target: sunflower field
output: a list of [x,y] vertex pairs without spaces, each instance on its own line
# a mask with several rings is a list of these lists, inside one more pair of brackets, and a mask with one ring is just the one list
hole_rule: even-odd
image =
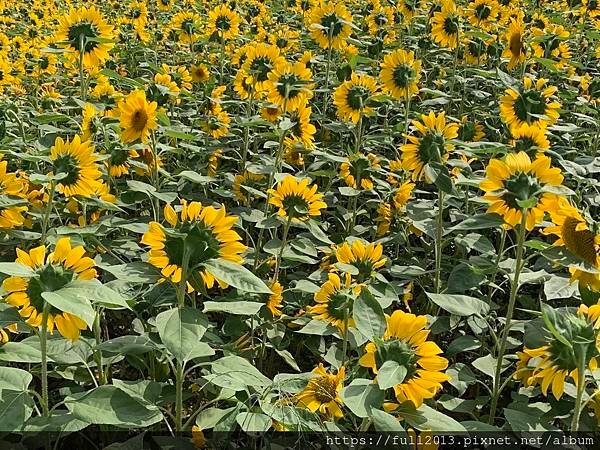
[[146,431],[179,438],[184,449],[232,445],[224,436],[258,436],[274,432],[390,432],[415,436],[486,432],[599,431],[600,411],[600,5],[597,0],[331,0],[143,1],[0,0],[0,447],[5,448],[57,448],[77,441],[82,448],[138,448]]

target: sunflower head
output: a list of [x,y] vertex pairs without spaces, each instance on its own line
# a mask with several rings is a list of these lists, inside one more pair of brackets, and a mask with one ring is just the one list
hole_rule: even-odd
[[313,185],[309,186],[309,180],[305,179],[298,181],[295,177],[288,175],[282,181],[277,184],[276,189],[269,189],[269,203],[279,208],[278,215],[292,221],[305,221],[312,217],[321,215],[321,210],[327,207],[326,203],[322,201],[323,194],[317,193],[317,185]]
[[522,87],[518,89],[512,88],[508,88],[505,95],[501,97],[500,104],[500,114],[502,118],[508,125],[511,130],[519,127],[524,124],[528,124],[543,127],[554,123],[558,120],[560,104],[550,99],[558,89],[553,86],[546,86],[546,80],[541,78],[536,81],[529,77],[524,78]]
[[335,253],[337,262],[345,265],[352,266],[359,272],[355,275],[358,283],[362,283],[370,279],[376,275],[376,271],[385,265],[387,258],[383,257],[383,246],[379,244],[364,242],[358,239],[351,243],[345,242],[340,246],[336,248]]
[[50,150],[50,157],[53,167],[53,173],[57,175],[62,173],[64,176],[57,186],[57,190],[68,197],[75,195],[87,197],[91,196],[97,183],[101,175],[97,162],[97,156],[92,145],[89,141],[82,141],[79,136],[75,136],[72,140],[65,141],[58,136]]
[[343,413],[340,407],[342,404],[342,400],[339,394],[342,389],[345,376],[345,367],[341,367],[337,373],[329,373],[321,364],[313,370],[314,377],[309,380],[307,385],[303,391],[296,395],[296,400],[298,404],[308,409],[314,413],[319,413],[330,419],[343,417]]
[[328,273],[328,279],[314,296],[316,305],[307,307],[307,312],[313,315],[316,320],[323,320],[338,328],[342,332],[346,331],[346,326],[351,327],[355,325],[352,315],[352,311],[354,300],[361,291],[361,285],[352,285],[353,281],[349,273],[345,274],[341,277],[334,273]]
[[414,58],[414,52],[408,52],[402,49],[399,49],[389,54],[385,55],[381,67],[380,78],[386,91],[398,99],[404,99],[418,93],[418,83],[420,79],[421,65],[421,61]]
[[156,102],[147,102],[145,91],[137,90],[129,94],[124,100],[119,103],[120,124],[122,132],[122,138],[123,142],[128,143],[133,142],[139,139],[143,143],[147,143],[151,131],[157,128],[156,111],[158,106]]
[[43,294],[57,291],[65,287],[74,280],[90,280],[97,276],[94,260],[85,256],[85,250],[83,246],[71,247],[70,238],[66,237],[57,241],[54,252],[46,255],[46,246],[41,246],[26,252],[17,248],[17,257],[15,261],[32,269],[32,276],[28,278],[14,277],[6,278],[3,283],[3,287],[9,294],[5,297],[6,302],[18,308],[20,316],[26,319],[26,323],[34,327],[41,327],[45,308],[48,312],[47,328],[51,333],[56,327],[61,335],[71,340],[77,340],[80,335],[80,331],[86,329],[86,324],[79,318],[70,313],[62,311],[46,302]]

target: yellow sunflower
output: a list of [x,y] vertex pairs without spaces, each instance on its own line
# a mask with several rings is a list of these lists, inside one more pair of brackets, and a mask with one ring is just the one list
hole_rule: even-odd
[[305,221],[312,217],[321,216],[321,209],[327,208],[327,204],[321,200],[324,194],[317,193],[317,185],[313,185],[309,186],[309,180],[305,178],[299,181],[293,176],[288,175],[276,185],[275,189],[269,189],[269,203],[279,208],[278,213],[279,216],[289,218],[294,221]]
[[525,123],[520,126],[511,130],[512,140],[511,138],[510,145],[517,151],[524,151],[531,157],[538,153],[542,153],[549,149],[550,143],[546,135],[546,129],[537,125],[532,125]]
[[328,273],[328,279],[314,295],[316,305],[307,307],[307,312],[315,317],[313,319],[325,321],[338,328],[341,332],[345,332],[345,325],[347,321],[348,327],[354,327],[355,325],[352,315],[352,309],[354,298],[360,294],[362,286],[358,285],[353,287],[350,273],[346,273],[341,277],[334,273]]
[[299,62],[294,63],[290,63],[286,61],[280,61],[268,75],[268,80],[265,85],[268,101],[278,106],[283,112],[294,111],[307,102],[313,96],[312,91],[313,85],[311,82],[312,75],[310,70],[303,64]]
[[504,37],[507,43],[507,45],[502,54],[502,57],[509,58],[508,67],[511,70],[522,64],[526,61],[527,52],[525,42],[525,28],[524,23],[520,20],[511,20]]
[[96,132],[96,126],[95,119],[99,114],[99,112],[94,105],[90,103],[86,103],[83,108],[81,129],[82,131],[82,140],[86,141],[93,137]]
[[377,216],[375,217],[376,229],[376,235],[379,237],[386,235],[388,233],[391,226],[393,217],[392,208],[390,204],[385,202],[381,202],[377,208]]
[[394,361],[407,372],[403,382],[394,386],[395,397],[399,403],[412,402],[415,408],[419,408],[426,399],[433,398],[442,387],[442,383],[450,380],[449,376],[442,372],[448,367],[448,360],[440,356],[442,351],[434,342],[426,340],[430,332],[427,328],[427,316],[416,316],[396,309],[391,316],[387,316],[387,327],[382,339],[375,342],[369,342],[365,347],[365,354],[358,360],[361,366],[371,368],[375,375],[386,361]]
[[459,139],[465,142],[477,142],[482,140],[485,136],[484,128],[482,124],[474,120],[470,121],[467,115],[463,115],[460,122],[458,130],[458,139]]
[[421,120],[414,120],[411,122],[420,136],[412,135],[406,135],[408,142],[401,147],[402,157],[402,164],[404,169],[412,172],[411,178],[414,181],[425,179],[426,182],[432,182],[426,178],[426,165],[433,163],[442,163],[448,159],[448,153],[455,147],[446,140],[457,138],[459,127],[457,124],[446,123],[445,111],[436,116],[434,112],[430,112],[429,115],[421,114]]
[[[316,127],[310,123],[312,108],[306,104],[301,104],[296,111],[290,114],[290,119],[293,125],[285,136],[284,143],[287,149],[300,147],[307,151],[312,151],[315,147],[314,140],[314,136],[316,132]],[[277,114],[279,115],[279,109]]]
[[376,79],[366,74],[362,74],[352,73],[350,80],[344,82],[336,88],[333,94],[333,102],[337,109],[337,113],[340,118],[351,121],[356,124],[362,115],[370,115],[374,109],[369,105],[369,99],[377,93],[378,88]]
[[[558,238],[554,245],[566,247],[568,251],[575,255],[596,269],[600,269],[600,234],[596,234],[590,229],[586,220],[578,210],[570,204],[563,198],[558,198],[558,204],[550,212],[550,218],[554,225],[544,228],[543,233],[557,236]],[[600,273],[587,272],[575,267],[570,267],[569,270],[571,274],[571,282],[579,281],[580,285],[593,291],[600,292]]]
[[280,55],[280,51],[278,47],[264,43],[259,43],[254,45],[249,45],[246,50],[245,56],[245,60],[241,68],[247,74],[252,77],[255,90],[259,92],[266,90],[268,86],[268,79],[269,73],[277,66],[286,60]]
[[[26,323],[33,327],[41,327],[45,302],[43,293],[56,291],[68,285],[73,280],[88,280],[96,278],[97,274],[94,268],[95,264],[92,258],[84,256],[85,250],[83,246],[71,247],[70,237],[62,237],[56,243],[55,250],[46,256],[46,247],[42,245],[26,252],[17,247],[17,257],[15,261],[32,269],[34,274],[29,278],[25,278],[12,276],[5,279],[2,286],[8,293],[4,301],[18,308],[20,316],[26,319]],[[72,341],[79,339],[80,331],[86,329],[85,322],[71,313],[60,311],[52,305],[48,305],[47,329],[52,333],[56,326],[61,335]]]
[[329,419],[343,417],[343,413],[340,407],[343,403],[339,394],[343,388],[345,373],[345,368],[342,366],[336,374],[328,373],[321,363],[313,371],[314,377],[310,379],[303,391],[296,395],[297,404],[306,408],[314,413],[318,412]]
[[0,195],[14,197],[15,202],[12,206],[7,198],[7,205],[0,207],[0,229],[11,229],[23,225],[26,220],[23,214],[28,210],[27,206],[20,204],[25,202],[25,200],[21,201],[17,198],[24,198],[27,194],[27,187],[26,180],[13,173],[7,172],[8,162],[4,160],[0,160]]
[[335,255],[337,262],[343,264],[352,266],[359,271],[356,277],[357,281],[361,283],[375,276],[377,270],[384,266],[387,260],[383,255],[383,246],[380,244],[364,242],[359,239],[355,239],[352,243],[346,242],[339,246],[335,250]]
[[190,68],[190,72],[192,79],[192,81],[197,83],[209,81],[208,80],[210,77],[210,71],[205,64],[200,64],[196,65],[192,65]]
[[210,177],[215,177],[217,174],[218,165],[219,161],[220,160],[223,153],[223,149],[217,149],[211,153],[208,159],[207,170],[207,175]]
[[[518,353],[519,360],[514,378],[521,381],[525,386],[534,386],[539,385],[543,394],[547,396],[549,387],[555,399],[559,399],[563,396],[566,379],[570,377],[577,387],[579,375],[578,363],[582,357],[586,371],[592,372],[598,369],[598,349],[595,343],[597,338],[596,321],[600,313],[600,305],[595,305],[589,308],[582,304],[576,314],[568,313],[561,314],[558,318],[562,323],[560,329],[563,336],[560,340],[550,333],[548,344],[534,349],[524,348],[522,352]],[[565,340],[574,343],[589,342],[593,345],[574,345],[570,347],[565,344]]]
[[65,15],[60,18],[55,40],[59,42],[73,55],[76,61],[83,52],[83,66],[90,69],[100,66],[110,58],[109,51],[114,47],[115,43],[110,40],[114,39],[113,32],[113,27],[107,24],[104,20],[99,10],[95,6],[85,7],[86,6],[76,9],[72,9]]
[[117,145],[111,148],[109,152],[109,157],[105,163],[108,169],[109,175],[116,178],[121,177],[129,173],[130,164],[129,159],[134,159],[140,157],[137,151],[133,149],[124,149]]
[[366,156],[361,153],[357,153],[352,155],[344,162],[340,166],[340,178],[344,179],[346,185],[355,188],[361,188],[366,190],[370,190],[374,188],[373,179],[373,175],[381,168],[380,164],[380,160],[375,154],[370,153]]
[[542,127],[555,123],[559,117],[559,111],[560,105],[557,101],[552,101],[551,98],[556,92],[557,88],[553,86],[546,86],[546,80],[542,78],[538,79],[535,84],[531,77],[525,77],[523,81],[523,86],[517,90],[513,88],[506,89],[505,95],[500,98],[500,116],[507,124],[511,130],[520,126],[525,123]]
[[269,296],[267,300],[267,307],[274,317],[282,316],[281,308],[283,300],[283,288],[281,284],[277,281],[274,282],[270,284],[270,288],[272,292]]
[[208,21],[206,27],[206,32],[208,36],[215,34],[220,38],[226,40],[234,39],[239,33],[239,28],[241,20],[238,14],[233,11],[225,4],[222,4],[217,6],[208,13]]
[[93,194],[95,187],[102,175],[99,169],[97,161],[99,156],[94,152],[94,146],[88,141],[83,142],[79,136],[75,136],[72,141],[65,141],[58,136],[50,150],[50,157],[53,167],[53,174],[65,173],[66,177],[60,180],[57,186],[58,192],[68,197],[76,195],[88,197]]
[[122,132],[121,136],[124,143],[130,143],[139,140],[144,143],[148,142],[150,132],[158,127],[156,116],[157,102],[147,102],[145,91],[137,90],[131,93],[122,101],[118,104],[120,119],[120,125]]
[[430,22],[431,26],[431,32],[433,40],[440,45],[454,50],[458,44],[461,24],[460,23],[461,11],[452,0],[442,0],[442,6],[440,11],[434,13]]
[[413,50],[408,52],[402,49],[399,49],[385,55],[381,64],[381,71],[379,77],[382,83],[384,90],[397,99],[403,99],[410,97],[419,92],[418,84],[421,76],[421,61],[415,59]]
[[[181,200],[181,207],[179,215],[169,203],[164,209],[164,216],[170,227],[166,227],[156,222],[150,222],[149,229],[142,237],[141,243],[150,246],[148,262],[161,270],[161,274],[176,284],[181,281],[183,260],[187,258],[189,271],[193,274],[189,279],[193,280],[195,273],[199,275],[207,288],[212,288],[216,281],[222,287],[228,286],[201,266],[205,262],[215,259],[220,259],[239,264],[243,263],[242,253],[246,250],[246,246],[241,243],[241,237],[232,228],[238,220],[237,216],[227,215],[224,205],[218,208],[211,206],[204,206],[200,203]],[[188,283],[188,290],[194,289],[193,284]]]
[[500,5],[494,0],[472,0],[467,7],[467,17],[470,23],[475,26],[487,31],[496,26],[500,10]]
[[561,185],[564,178],[559,168],[551,168],[551,161],[549,157],[539,154],[533,162],[524,151],[512,154],[508,154],[504,160],[492,159],[486,169],[486,178],[480,184],[480,188],[487,193],[483,197],[489,204],[487,212],[499,214],[504,218],[505,228],[513,228],[522,221],[522,213],[526,209],[526,229],[530,231],[543,220],[545,212],[550,211],[555,208],[557,195],[547,192],[543,192],[541,188]]
[[352,17],[342,2],[335,2],[331,1],[321,3],[313,8],[310,13],[309,24],[310,34],[320,47],[324,49],[330,48],[341,50],[346,46],[346,42],[352,32]]
[[244,188],[249,187],[255,190],[260,190],[265,180],[265,175],[250,172],[246,170],[243,174],[239,174],[235,176],[232,188],[233,193],[235,198],[239,203],[246,204],[250,203],[256,196],[256,195]]
[[175,32],[180,42],[184,44],[192,44],[198,39],[202,20],[198,13],[181,11],[173,16],[170,27],[173,32]]

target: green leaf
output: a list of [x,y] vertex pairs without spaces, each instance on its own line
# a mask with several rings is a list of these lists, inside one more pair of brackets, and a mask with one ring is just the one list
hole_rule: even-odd
[[272,384],[271,380],[265,376],[247,360],[238,356],[227,356],[212,363],[212,370],[213,374],[230,379],[245,386],[250,386],[258,388],[263,388]]
[[[482,357],[478,358],[472,362],[473,367],[492,378],[492,382],[495,382],[495,374],[497,362],[497,359],[490,354],[489,354]],[[507,359],[503,359],[501,367],[501,373],[510,367],[510,361]]]
[[29,372],[17,368],[7,367],[0,367],[0,431],[6,431],[13,432],[20,429],[28,418],[31,416],[33,409],[33,401],[27,392],[28,387],[33,378]]
[[436,305],[452,314],[459,316],[484,315],[489,312],[489,305],[485,302],[479,299],[473,297],[462,295],[439,294],[427,293],[426,294]]
[[407,374],[407,370],[406,367],[401,365],[397,362],[392,360],[389,360],[384,362],[380,369],[378,371],[377,378],[377,382],[380,388],[385,390],[403,382]]
[[29,267],[19,263],[13,262],[0,262],[0,273],[11,276],[23,277],[28,278],[34,275],[33,270]]
[[104,352],[118,354],[129,354],[140,355],[156,349],[156,345],[148,336],[141,336],[125,335],[101,343],[97,348]]
[[402,404],[398,412],[411,426],[421,431],[429,430],[433,432],[448,433],[453,433],[466,432],[466,429],[458,422],[452,418],[424,404],[420,406],[418,410],[414,408],[411,402],[407,402]]
[[25,425],[22,431],[29,433],[34,433],[55,431],[59,431],[65,433],[70,433],[80,431],[91,424],[80,420],[76,418],[68,412],[63,410],[54,410],[49,417],[38,416],[30,418]]
[[91,330],[93,326],[95,318],[95,312],[88,299],[82,295],[79,295],[78,289],[72,289],[65,288],[52,292],[42,292],[41,295],[49,304],[61,311],[69,313],[83,320]]
[[382,411],[378,409],[372,409],[371,412],[372,413],[371,418],[373,422],[376,431],[381,432],[400,432],[404,434],[405,431],[400,424],[399,420],[390,414],[386,412]]
[[215,178],[201,175],[194,171],[187,170],[179,173],[177,176],[198,184],[205,185],[215,180]]
[[437,188],[443,192],[448,194],[452,193],[453,189],[453,184],[447,167],[437,162],[431,162],[424,166],[424,171],[426,179],[430,182],[435,184]]
[[471,231],[470,230],[484,229],[495,228],[502,226],[504,224],[504,220],[501,215],[495,214],[480,214],[467,218],[450,229],[454,231],[465,230]]
[[148,427],[164,419],[158,407],[131,395],[112,385],[104,385],[83,393],[74,393],[65,398],[65,407],[78,419],[91,424],[112,425],[123,428],[138,427]]
[[461,336],[452,341],[448,347],[445,352],[448,356],[451,356],[463,352],[477,349],[481,347],[481,341],[473,336],[466,336]]
[[207,344],[200,342],[208,327],[208,320],[205,315],[195,308],[185,307],[180,308],[173,308],[159,314],[156,318],[156,325],[161,340],[174,357],[180,361],[187,361],[194,358],[202,356],[207,356],[214,353]]
[[380,304],[368,290],[367,288],[363,288],[359,297],[355,301],[353,307],[353,318],[359,331],[371,340],[376,337],[382,337],[386,328],[386,319]]
[[150,197],[154,197],[164,202],[168,203],[172,203],[177,197],[177,193],[173,192],[158,192],[153,186],[143,182],[135,180],[127,180],[127,184],[129,188],[133,191],[137,192],[141,192],[145,194]]
[[237,409],[236,407],[226,408],[228,409],[222,409],[214,407],[210,407],[203,410],[198,415],[196,419],[196,424],[200,429],[204,430],[212,428],[220,422],[223,418]]
[[[76,280],[59,290],[51,293],[70,299],[75,303],[79,302],[87,305],[94,304],[109,309],[131,309],[122,295],[97,280],[94,279],[90,280]],[[93,323],[93,317],[91,325],[84,317],[80,317],[91,327]],[[52,300],[47,301],[52,304]],[[55,300],[55,296],[51,296]],[[64,311],[71,312],[65,309]]]
[[260,309],[265,305],[264,303],[247,301],[240,301],[226,302],[228,301],[214,302],[208,301],[204,303],[204,308],[203,312],[223,312],[236,315],[244,315],[251,316],[257,314]]
[[241,412],[236,416],[236,420],[244,432],[257,432],[261,433],[266,431],[272,426],[272,421],[270,417],[264,414],[259,413],[247,412]]
[[28,343],[20,342],[8,342],[0,347],[0,361],[28,363],[37,363],[41,362],[41,353],[38,341],[37,346],[29,345]]
[[101,269],[113,275],[117,279],[122,282],[135,283],[156,283],[161,277],[159,271],[153,266],[144,262],[139,261],[118,265],[111,265],[97,264]]
[[222,281],[245,292],[252,293],[261,293],[272,294],[272,292],[264,282],[250,271],[243,266],[229,261],[218,259],[214,259],[203,263],[204,268],[208,270],[213,276]]
[[352,381],[347,387],[342,390],[341,396],[344,403],[357,417],[365,418],[370,416],[372,409],[379,409],[383,403],[384,395],[384,391],[380,390],[377,384],[371,380],[358,378]]

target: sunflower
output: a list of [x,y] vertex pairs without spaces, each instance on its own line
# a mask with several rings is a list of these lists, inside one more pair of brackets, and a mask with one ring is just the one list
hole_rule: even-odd
[[[488,46],[488,42],[478,37],[472,37],[467,39],[463,42],[464,46],[464,59],[468,64],[477,65],[484,63],[487,60],[489,47]],[[492,40],[488,41],[492,43]]]
[[180,90],[190,91],[192,88],[192,77],[190,73],[186,67],[182,66],[170,66],[166,64],[162,64],[160,71],[162,74],[169,75],[176,84]]
[[272,292],[269,296],[267,300],[267,307],[274,317],[277,317],[283,315],[280,309],[282,304],[283,298],[283,287],[278,281],[274,281],[276,282],[271,283],[270,288]]
[[246,189],[248,187],[255,190],[260,190],[265,179],[265,175],[253,173],[247,170],[243,174],[239,174],[234,177],[232,189],[234,197],[239,203],[248,204],[257,196]]
[[337,262],[345,265],[354,266],[358,271],[356,278],[359,284],[375,276],[377,270],[384,266],[387,260],[383,255],[383,246],[380,244],[364,242],[360,239],[356,239],[351,243],[345,242],[340,246],[335,249],[335,254]]
[[215,34],[221,39],[226,40],[234,39],[239,33],[239,28],[241,20],[240,16],[229,8],[226,4],[218,5],[208,13],[208,21],[206,27],[206,32],[208,36]]
[[345,376],[345,368],[341,367],[336,374],[328,373],[321,363],[312,372],[315,376],[309,380],[307,385],[304,390],[296,395],[296,400],[299,405],[305,407],[314,413],[318,412],[329,419],[343,417],[343,413],[340,407],[343,403],[339,394],[343,388],[343,384]]
[[95,121],[95,119],[100,113],[92,103],[86,103],[83,108],[81,129],[82,133],[82,140],[87,141],[95,135],[97,128]]
[[159,9],[159,10],[164,12],[168,11],[172,8],[174,0],[156,0],[156,3]]
[[268,101],[273,104],[279,106],[282,112],[294,111],[307,102],[312,96],[311,71],[303,64],[299,62],[294,63],[290,63],[286,61],[280,61],[268,75],[268,80],[265,84],[265,89],[268,91],[267,96]]
[[97,164],[98,156],[94,152],[94,148],[90,141],[82,141],[79,136],[75,136],[72,141],[65,141],[58,136],[50,150],[50,157],[53,167],[53,174],[65,173],[66,177],[60,180],[57,186],[58,193],[59,192],[67,197],[78,195],[85,197],[91,196],[98,181],[102,175]]
[[382,339],[370,342],[365,347],[365,354],[358,360],[361,366],[370,368],[375,375],[386,361],[393,361],[405,369],[406,373],[403,382],[394,386],[395,397],[399,403],[412,402],[415,408],[419,408],[425,399],[433,398],[442,387],[442,383],[450,380],[450,376],[441,372],[448,367],[448,360],[440,356],[442,351],[433,341],[426,341],[430,331],[426,329],[427,323],[427,317],[406,313],[400,310],[395,310],[391,316],[386,316],[387,327]]
[[423,5],[421,0],[400,0],[396,3],[396,7],[401,14],[405,22],[411,22],[414,16],[418,14]]
[[381,202],[377,208],[377,214],[375,218],[376,228],[376,235],[379,237],[386,235],[389,231],[392,223],[393,217],[392,209],[391,204],[385,202]]
[[117,178],[128,174],[130,166],[129,159],[134,159],[139,156],[137,151],[133,149],[124,149],[117,144],[110,149],[109,156],[105,163],[107,167],[110,176]]
[[231,123],[231,118],[227,112],[223,110],[220,104],[214,103],[206,117],[207,118],[201,122],[202,129],[216,139],[227,135],[229,131],[229,127]]
[[[553,245],[560,246],[564,246],[567,250],[581,259],[594,268],[600,269],[600,234],[596,234],[590,229],[586,220],[576,208],[572,206],[563,198],[558,198],[558,204],[550,212],[550,218],[554,225],[547,227],[542,231],[545,235],[557,235],[558,239]],[[593,291],[600,292],[600,274],[585,271],[575,267],[570,267],[569,270],[571,274],[571,282],[579,281],[580,285]]]
[[8,162],[4,160],[0,160],[0,194],[4,196],[10,196],[15,198],[15,202],[12,206],[8,198],[4,203],[8,204],[0,207],[0,229],[11,229],[23,225],[26,219],[22,214],[28,210],[27,206],[22,205],[25,200],[21,201],[17,198],[23,198],[27,192],[26,180],[13,173],[7,172]]
[[[555,209],[556,195],[551,193],[542,191],[543,187],[560,186],[564,178],[559,168],[551,168],[551,162],[550,158],[541,154],[532,162],[529,156],[524,151],[512,154],[508,154],[504,160],[492,159],[486,169],[486,178],[478,186],[487,193],[482,198],[489,203],[487,213],[495,213],[503,216],[506,228],[513,228],[522,221],[522,213],[526,209],[526,229],[530,231],[543,220],[545,212]],[[529,203],[525,206],[521,206],[525,202]]]
[[97,277],[94,260],[85,256],[85,250],[83,246],[71,247],[70,237],[62,237],[56,243],[55,250],[46,256],[46,247],[42,245],[26,252],[17,247],[17,257],[15,262],[26,266],[33,270],[33,275],[29,278],[9,277],[4,280],[2,286],[8,293],[4,301],[18,308],[20,316],[27,319],[26,323],[33,327],[40,327],[42,322],[44,308],[46,304],[48,311],[47,329],[52,333],[55,327],[61,335],[72,341],[79,339],[80,331],[86,328],[85,322],[71,313],[61,311],[52,305],[47,305],[42,295],[47,292],[58,291],[74,280],[91,280]]
[[[517,365],[517,372],[512,376],[527,386],[534,386],[539,385],[543,394],[547,396],[549,387],[554,397],[558,400],[562,397],[567,377],[571,377],[577,386],[579,375],[579,361],[583,359],[583,366],[591,372],[597,370],[599,353],[596,344],[597,334],[595,320],[599,313],[597,304],[590,308],[582,304],[576,314],[568,312],[556,316],[561,335],[561,340],[549,333],[547,345],[532,349],[525,347],[522,352],[518,353],[519,361]],[[564,343],[568,341],[569,345]]]
[[350,80],[344,82],[336,88],[333,94],[333,102],[337,109],[337,113],[340,118],[351,121],[356,124],[362,115],[370,115],[373,110],[371,106],[368,106],[370,98],[376,94],[378,89],[376,79],[368,75],[352,73]]
[[220,159],[223,153],[223,149],[217,149],[211,153],[208,159],[207,170],[207,175],[210,177],[215,177],[217,173],[218,164]]
[[352,281],[350,273],[346,273],[341,277],[334,273],[328,273],[328,279],[314,295],[314,299],[317,304],[313,306],[307,306],[307,312],[312,315],[317,320],[323,320],[336,327],[343,333],[346,329],[346,322],[349,328],[355,326],[352,316],[352,309],[354,298],[360,294],[361,286],[359,285],[352,287]]
[[550,24],[542,31],[540,30],[533,30],[533,34],[535,38],[534,42],[532,44],[532,48],[535,56],[539,58],[566,60],[571,58],[572,54],[568,44],[566,41],[569,38],[570,34],[562,25]]
[[346,46],[346,42],[352,31],[352,17],[342,2],[337,3],[331,2],[327,3],[323,2],[313,8],[310,12],[309,23],[310,34],[320,47],[324,49],[330,48],[341,50]]
[[[181,281],[184,260],[187,256],[189,272],[194,274],[189,279],[194,280],[195,274],[199,275],[207,288],[212,288],[216,281],[222,287],[228,286],[201,266],[205,262],[216,259],[226,260],[238,264],[243,263],[242,253],[246,250],[246,246],[241,243],[241,237],[232,228],[238,220],[237,216],[227,215],[224,205],[218,208],[211,206],[204,206],[198,202],[188,203],[182,199],[179,216],[170,204],[166,205],[164,209],[164,216],[170,227],[166,227],[156,222],[150,222],[149,229],[142,237],[141,243],[150,246],[148,262],[159,269],[162,275],[176,284]],[[188,290],[194,289],[193,284],[188,283]]]
[[340,178],[344,179],[346,185],[355,188],[355,189],[359,187],[366,190],[370,190],[374,188],[373,179],[373,174],[382,167],[380,165],[380,160],[375,154],[370,153],[366,156],[360,153],[357,153],[352,155],[340,165]]
[[448,152],[455,148],[452,144],[447,143],[447,140],[457,138],[459,126],[455,124],[446,123],[445,111],[436,116],[432,111],[429,115],[421,114],[421,120],[413,120],[412,123],[416,130],[421,136],[409,135],[407,137],[408,142],[401,147],[403,169],[413,172],[411,177],[413,181],[424,179],[429,182],[426,176],[426,165],[433,163],[441,163],[448,159]]
[[278,215],[282,217],[286,217],[294,221],[305,221],[312,217],[321,215],[321,209],[327,208],[327,204],[321,200],[324,194],[317,193],[317,185],[309,186],[309,179],[303,179],[299,182],[294,176],[288,175],[276,185],[275,189],[269,189],[269,203],[279,208]]
[[148,21],[148,9],[146,3],[141,1],[134,1],[129,4],[128,11],[125,12],[125,16],[124,20],[133,25],[135,28],[140,27],[145,27]]
[[460,10],[452,0],[442,0],[442,6],[440,11],[434,13],[431,22],[431,32],[433,40],[440,45],[447,48],[452,49],[456,48],[458,44],[460,31]]
[[524,23],[520,20],[511,20],[504,38],[508,44],[502,53],[502,57],[509,58],[508,67],[511,71],[512,70],[519,65],[523,64],[526,60],[527,53],[525,43],[525,28]]
[[374,8],[365,20],[367,25],[369,34],[375,37],[383,37],[385,44],[396,36],[393,30],[396,23],[394,12],[394,8],[388,6],[386,7],[382,7]]
[[[314,140],[314,136],[316,132],[316,127],[310,123],[310,119],[312,108],[306,104],[301,104],[298,109],[290,114],[290,119],[293,125],[285,136],[284,143],[287,149],[293,149],[300,147],[307,151],[312,151],[315,147]],[[279,111],[278,109],[277,115],[279,115]]]
[[177,36],[179,41],[184,44],[193,44],[198,39],[200,28],[201,18],[196,12],[186,12],[182,11],[174,15],[171,20],[170,28]]
[[257,44],[248,46],[245,55],[245,60],[241,68],[247,74],[253,78],[253,82],[255,86],[256,91],[259,92],[267,89],[268,83],[268,79],[269,73],[277,66],[286,60],[280,55],[280,51],[278,47],[264,43]]
[[523,87],[517,90],[513,88],[508,88],[500,100],[500,114],[511,130],[520,126],[525,123],[545,128],[547,125],[555,123],[559,119],[559,114],[558,110],[560,106],[559,102],[551,101],[551,97],[556,93],[557,88],[553,86],[546,86],[546,79],[540,78],[535,82],[529,77],[525,77],[523,81]]
[[71,11],[59,19],[59,26],[55,37],[56,41],[61,42],[67,50],[73,54],[75,60],[79,59],[82,52],[84,67],[89,69],[101,66],[106,61],[110,58],[109,51],[114,47],[115,43],[110,40],[114,38],[113,33],[113,27],[107,24],[104,20],[99,10],[94,6],[71,9]]
[[97,202],[87,202],[85,209],[81,210],[80,203],[75,197],[71,197],[66,204],[66,209],[75,216],[77,225],[84,228],[88,223],[91,224],[97,222],[103,214],[107,212],[107,210],[98,205],[98,206],[94,203],[108,203],[115,204],[117,200],[116,196],[110,193],[110,190],[108,185],[104,183],[96,183],[94,193],[89,197]]
[[497,23],[498,18],[500,11],[500,5],[494,0],[473,0],[468,4],[467,11],[467,17],[469,22],[473,25],[487,31],[494,27]]
[[465,142],[477,142],[484,138],[485,134],[483,125],[478,122],[474,120],[470,121],[467,115],[463,115],[460,122],[458,130],[458,139],[459,139]]
[[511,130],[512,140],[511,138],[510,145],[517,151],[524,151],[531,157],[538,153],[542,153],[549,149],[550,143],[546,135],[546,129],[536,125],[532,125],[525,123],[520,126]]
[[419,92],[418,85],[421,74],[421,61],[415,59],[413,51],[407,52],[401,48],[391,53],[386,54],[381,65],[381,69],[379,77],[383,85],[384,90],[397,99],[403,99],[410,97]]
[[199,83],[208,81],[210,77],[210,71],[205,64],[200,64],[196,65],[192,65],[190,68],[190,72],[193,82]]
[[129,94],[124,100],[119,103],[118,107],[120,115],[120,125],[122,132],[121,136],[124,143],[128,143],[133,142],[139,139],[143,143],[148,142],[150,131],[157,128],[156,110],[158,106],[156,102],[147,102],[145,91],[137,90]]

